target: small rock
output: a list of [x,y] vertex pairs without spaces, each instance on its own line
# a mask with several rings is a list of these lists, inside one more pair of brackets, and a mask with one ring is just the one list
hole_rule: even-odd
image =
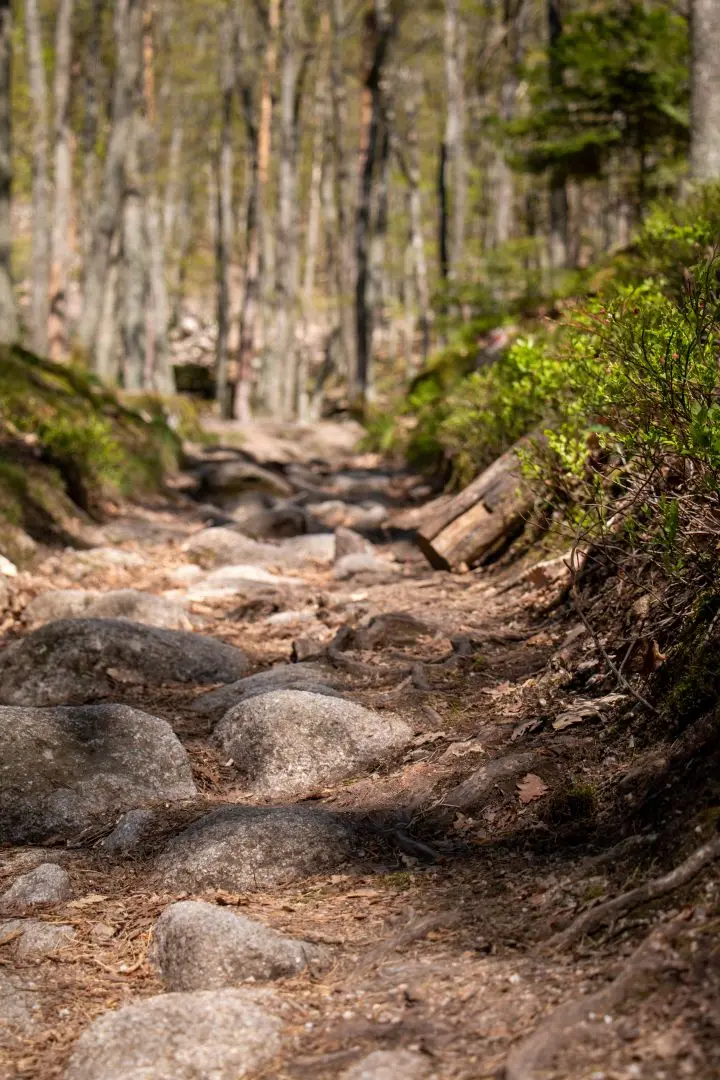
[[346,580],[359,574],[385,575],[392,572],[392,568],[389,564],[382,562],[369,553],[356,553],[343,556],[336,562],[333,571],[333,576],[338,580]]
[[236,511],[233,515],[239,528],[245,536],[255,539],[280,539],[298,537],[311,531],[312,522],[306,511],[296,506],[287,506],[270,509],[262,509],[249,513],[243,514]]
[[81,590],[60,590],[44,593],[34,599],[25,610],[24,617],[33,626],[57,619],[82,617],[95,618],[121,618],[147,625],[176,630],[192,630],[192,624],[183,606],[171,600],[133,589],[103,593]]
[[193,702],[193,709],[200,715],[218,719],[224,715],[228,710],[251,697],[273,690],[289,688],[301,689],[305,686],[324,684],[332,684],[332,672],[318,664],[306,663],[293,663],[291,664],[279,664],[269,669],[256,673],[231,684],[203,694]]
[[289,556],[294,560],[300,563],[313,562],[328,564],[333,561],[335,548],[333,533],[323,533],[317,532],[282,541],[279,547],[285,559]]
[[341,1075],[343,1080],[424,1080],[430,1076],[431,1070],[430,1062],[423,1054],[407,1050],[379,1050],[370,1054]]
[[404,749],[414,736],[411,727],[392,712],[377,713],[347,700],[300,690],[276,690],[246,700],[225,714],[213,734],[212,742],[226,758],[231,758],[253,794],[268,798],[309,796],[321,788],[371,769]]
[[10,1036],[31,1034],[37,1027],[41,1018],[41,1001],[36,991],[19,976],[8,974],[0,967],[0,1038],[9,1032]]
[[167,722],[124,705],[100,705],[80,707],[41,709],[0,708],[0,842],[16,843],[42,841],[52,836],[71,837],[126,810],[158,802],[173,802],[191,798],[197,795],[187,754]]
[[299,880],[332,869],[348,860],[358,842],[355,830],[349,819],[315,807],[273,807],[233,806],[216,810],[203,816],[167,843],[156,864],[164,886],[173,891],[187,890],[197,892],[206,889],[224,889],[235,892],[251,891]]
[[129,811],[122,816],[111,833],[103,839],[100,846],[105,852],[115,854],[127,854],[137,848],[149,831],[156,818],[156,813],[148,809],[137,808]]
[[235,681],[247,672],[248,660],[241,651],[212,638],[181,631],[167,630],[119,619],[78,618],[51,622],[6,647],[0,655],[0,704],[41,706],[84,702],[117,693],[117,682],[146,682],[155,686],[175,682],[202,684]]
[[335,532],[334,560],[337,562],[345,556],[359,554],[371,554],[373,550],[373,545],[358,533],[351,529],[344,527],[338,527]]
[[281,576],[258,566],[248,564],[224,567],[211,573],[190,588],[187,594],[188,601],[200,601],[234,596],[247,588],[248,584],[255,586],[259,585],[288,586],[292,587],[304,584],[299,579]]
[[161,974],[166,987],[170,991],[208,990],[237,985],[248,980],[266,981],[297,974],[312,960],[318,958],[320,951],[308,943],[284,936],[258,922],[237,914],[230,909],[199,901],[185,901],[173,904],[163,912],[155,926],[152,957]]
[[110,940],[115,936],[116,928],[109,924],[101,922],[98,922],[93,925],[90,931],[90,935],[93,940],[100,942],[106,942]]
[[112,567],[118,569],[130,570],[146,565],[146,560],[139,553],[111,547],[99,547],[84,551],[66,551],[61,558],[61,563],[64,571],[73,579],[77,580],[94,572]]
[[0,554],[0,575],[11,577],[17,576],[18,572],[17,566],[2,554]]
[[200,475],[201,492],[213,495],[232,496],[245,492],[263,492],[283,498],[291,496],[294,492],[293,487],[280,475],[262,467],[243,460],[232,460],[212,463],[203,468]]
[[[320,660],[327,656],[327,642],[321,641],[314,638],[306,638],[294,639],[292,646],[292,661],[296,664],[305,664],[309,662]],[[302,687],[293,685],[286,688],[298,689],[302,689]]]
[[237,1080],[259,1069],[277,1053],[281,1046],[282,1021],[270,1011],[273,1003],[269,995],[259,998],[247,989],[168,994],[142,999],[101,1016],[80,1036],[70,1060],[65,1080],[224,1080]]
[[193,563],[180,566],[172,570],[167,572],[165,576],[169,584],[181,587],[188,586],[193,584],[203,577],[204,572],[201,567]]
[[265,623],[270,626],[280,626],[291,625],[302,622],[311,622],[315,620],[315,613],[311,611],[280,611],[272,614],[265,619]]
[[44,863],[20,877],[0,896],[0,910],[20,913],[38,908],[57,904],[69,899],[72,894],[72,887],[68,873],[55,863]]
[[15,938],[19,932],[20,936],[15,941],[14,954],[17,959],[38,959],[56,952],[75,938],[76,932],[72,925],[45,923],[39,920],[27,919],[18,919],[0,925],[0,944]]

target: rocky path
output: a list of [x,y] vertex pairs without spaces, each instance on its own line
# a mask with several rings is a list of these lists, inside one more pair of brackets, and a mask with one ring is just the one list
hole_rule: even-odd
[[126,509],[105,526],[100,547],[49,555],[34,572],[16,578],[5,610],[0,664],[0,1050],[0,1076],[78,1080],[235,1080],[240,1077],[390,1079],[712,1076],[712,1025],[704,1005],[684,1024],[673,983],[674,1026],[668,1027],[668,973],[686,969],[669,931],[647,940],[650,918],[610,925],[600,943],[554,946],[552,936],[595,900],[621,892],[636,871],[643,835],[598,837],[594,821],[608,776],[630,776],[638,761],[598,735],[617,697],[584,697],[598,667],[583,625],[567,621],[555,602],[564,583],[554,563],[526,573],[516,563],[461,577],[432,571],[399,526],[398,511],[425,497],[420,480],[351,454],[332,427],[307,446],[297,437],[253,441],[254,457],[233,448],[199,452],[183,486],[195,499]]

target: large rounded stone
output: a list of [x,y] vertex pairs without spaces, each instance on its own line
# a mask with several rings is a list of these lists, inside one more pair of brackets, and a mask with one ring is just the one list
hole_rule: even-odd
[[301,690],[279,690],[250,698],[226,713],[215,730],[212,741],[233,764],[254,794],[270,798],[307,796],[326,786],[357,775],[397,755],[413,738],[412,728],[392,712],[378,713],[346,700]]
[[271,1001],[267,998],[259,1000],[248,991],[226,990],[219,992],[174,993],[143,999],[100,1017],[82,1034],[75,1047],[66,1075],[66,1080],[237,1080],[258,1069],[277,1053],[281,1045],[282,1021],[270,1012]]
[[196,792],[187,755],[167,722],[123,705],[97,705],[82,707],[38,709],[0,708],[0,841],[15,843],[41,841],[51,836],[71,837],[84,829],[137,806],[193,798]]
[[200,478],[202,491],[213,495],[230,496],[246,492],[260,492],[282,497],[287,497],[293,494],[294,488],[280,475],[262,467],[243,460],[231,460],[211,463],[203,468]]
[[164,911],[156,923],[151,955],[162,976],[166,988],[171,991],[208,990],[237,985],[249,980],[266,981],[297,974],[319,955],[318,949],[308,943],[284,936],[261,923],[236,913],[228,908],[199,901],[184,901],[173,904]]
[[55,953],[64,946],[69,944],[77,936],[73,925],[49,923],[34,919],[16,919],[0,925],[0,946],[8,942],[14,950],[14,955],[18,960],[39,959]]
[[182,604],[159,596],[133,589],[126,589],[103,593],[81,590],[60,590],[43,593],[34,599],[25,609],[24,618],[30,625],[35,626],[57,619],[85,617],[90,618],[122,618],[146,625],[175,630],[192,630],[192,624]]
[[194,701],[193,709],[201,715],[219,720],[229,709],[250,698],[276,690],[285,689],[302,689],[313,688],[322,682],[330,688],[334,678],[332,672],[319,664],[311,663],[300,664],[279,664],[271,668],[246,677],[238,681],[203,694]]
[[0,656],[0,704],[39,706],[80,703],[117,693],[117,683],[136,682],[157,685],[169,683],[211,684],[233,682],[245,674],[249,665],[244,653],[215,639],[181,631],[166,630],[118,619],[82,619],[53,621],[4,649]]
[[168,842],[156,863],[165,887],[173,891],[219,889],[237,892],[251,891],[291,882],[324,872],[345,862],[357,846],[357,835],[351,824],[341,816],[311,807],[260,808],[245,805],[218,809],[202,817]]
[[402,1050],[379,1050],[373,1052],[342,1074],[342,1080],[424,1080],[431,1075],[431,1063],[427,1057],[417,1052]]

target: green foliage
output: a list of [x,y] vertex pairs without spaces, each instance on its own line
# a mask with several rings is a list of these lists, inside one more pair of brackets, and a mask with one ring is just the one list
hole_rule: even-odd
[[641,189],[678,158],[687,146],[689,125],[688,35],[686,22],[666,3],[642,3],[637,0],[624,0],[570,13],[550,55],[529,71],[531,109],[527,118],[513,125],[512,133],[526,141],[518,159],[522,166],[535,173],[556,168],[562,175],[580,178],[601,175],[612,160],[616,162],[629,152],[636,155]]
[[161,415],[143,414],[123,404],[117,396],[80,368],[55,364],[16,347],[0,349],[0,440],[8,447],[14,443],[33,448],[36,458],[59,471],[72,498],[85,509],[95,509],[103,496],[114,491],[126,492],[152,488],[161,483],[164,473],[176,464],[181,442]]

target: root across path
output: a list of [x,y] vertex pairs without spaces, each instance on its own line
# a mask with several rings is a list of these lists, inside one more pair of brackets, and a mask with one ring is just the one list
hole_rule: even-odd
[[720,844],[713,814],[648,821],[633,800],[643,783],[658,791],[675,747],[639,749],[617,721],[627,696],[603,684],[592,636],[570,602],[563,558],[531,550],[471,573],[434,568],[406,526],[427,496],[422,480],[373,456],[354,454],[339,426],[326,425],[305,444],[303,432],[248,431],[239,450],[230,427],[212,450],[198,450],[174,496],[114,510],[88,550],[49,550],[7,586],[0,651],[0,1078],[66,1080],[411,1079],[618,1080],[720,1076],[716,930]]

